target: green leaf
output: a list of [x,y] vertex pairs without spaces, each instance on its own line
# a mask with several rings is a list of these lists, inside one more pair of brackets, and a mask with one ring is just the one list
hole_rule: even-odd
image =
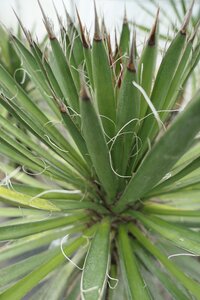
[[58,97],[61,99],[64,97],[59,85],[55,76],[52,70],[52,69],[43,53],[38,45],[34,42],[30,45],[34,56],[36,59],[40,67],[40,68],[44,75],[47,80],[52,87]]
[[[142,52],[139,62],[138,68],[139,80],[140,84],[143,88],[148,96],[150,96],[153,82],[153,79],[155,75],[156,64],[158,48],[158,16],[157,14],[156,19],[154,25],[152,28],[151,32],[150,32],[148,40]],[[144,98],[145,97],[141,96],[140,114],[140,118],[144,118],[147,108],[148,108],[147,103]]]
[[86,160],[89,165],[91,164],[90,160],[87,154],[88,154],[87,146],[86,145],[85,141],[76,125],[74,123],[70,116],[70,115],[66,108],[63,107],[63,109],[61,112],[61,113],[64,123],[72,137],[84,159]]
[[58,108],[49,96],[51,93],[50,89],[46,81],[44,74],[40,71],[39,67],[37,60],[31,53],[23,44],[17,37],[13,36],[15,46],[18,51],[19,55],[23,58],[24,64],[32,80],[41,93],[41,94],[46,100],[53,111],[59,116]]
[[175,299],[188,300],[188,295],[187,297],[183,290],[182,291],[176,282],[175,286],[174,282],[166,272],[165,272],[155,264],[155,261],[152,256],[148,255],[146,251],[135,242],[133,242],[135,247],[136,254],[140,259],[146,268],[151,272],[148,276],[148,277],[152,276],[156,276],[161,283],[162,283],[162,287],[168,290],[169,292]]
[[66,235],[67,234],[71,234],[76,233],[85,229],[85,225],[72,226],[68,226],[68,225],[61,228],[52,229],[41,233],[37,233],[33,235],[29,236],[13,241],[13,242],[6,245],[0,249],[0,262],[14,258],[15,258],[29,252],[29,251],[33,251],[41,247],[45,247],[53,241],[62,237]]
[[144,205],[143,211],[151,214],[164,215],[174,216],[191,217],[200,217],[200,209],[198,210],[193,210],[195,209],[189,210],[185,209],[181,209],[163,204],[146,203]]
[[[34,287],[46,276],[51,273],[54,269],[62,264],[65,260],[66,259],[60,251],[59,251],[57,255],[42,264],[36,269],[12,286],[5,291],[0,295],[1,300],[12,300],[13,298],[16,300],[20,300]],[[63,248],[65,255],[70,256],[82,245],[86,242],[84,237],[80,237],[76,239],[76,240],[65,246]],[[90,229],[85,232],[85,234],[91,234],[93,231]]]
[[92,50],[92,64],[93,76],[95,91],[95,98],[98,106],[100,117],[101,115],[103,125],[106,133],[110,137],[114,136],[116,113],[116,105],[114,95],[114,89],[112,80],[111,71],[109,64],[109,59],[101,37],[98,26],[98,20],[96,15],[95,25],[96,23],[95,33]]
[[110,235],[110,222],[108,219],[104,219],[98,227],[97,231],[92,241],[85,260],[81,283],[81,291],[83,299],[88,300],[98,300],[103,296],[107,279],[108,268],[109,262]]
[[123,277],[126,282],[127,287],[129,296],[128,299],[142,299],[146,300],[150,299],[150,296],[145,286],[145,283],[142,278],[140,272],[137,260],[133,252],[130,241],[126,230],[124,226],[120,226],[119,231],[118,243],[120,258],[120,262],[121,264]]
[[130,232],[134,235],[142,246],[146,248],[148,252],[149,252],[158,259],[167,270],[170,273],[178,280],[179,280],[182,285],[189,291],[199,300],[200,298],[200,288],[199,284],[195,281],[193,280],[184,273],[172,262],[155,246],[150,242],[148,238],[147,238],[142,234],[138,228],[131,224],[129,227]]
[[[186,110],[182,112],[172,125],[154,146],[150,152],[147,155],[145,159],[139,168],[135,175],[133,175],[121,198],[118,203],[116,211],[121,211],[125,208],[128,203],[133,203],[143,196],[155,186],[170,170],[173,166],[187,150],[195,136],[198,132],[200,128],[199,116],[200,112],[200,92],[198,92],[191,101]],[[179,143],[175,143],[176,139]]]
[[159,218],[155,216],[152,216],[144,215],[138,212],[134,212],[130,214],[134,216],[139,220],[143,223],[143,224],[157,233],[158,233],[163,237],[173,242],[173,243],[181,248],[191,252],[195,254],[200,255],[200,246],[199,248],[200,241],[200,237],[198,233],[194,231],[187,229],[180,227],[182,226],[174,225]]
[[184,168],[177,173],[173,176],[172,176],[166,180],[165,180],[154,189],[153,190],[151,193],[151,195],[154,195],[156,192],[157,191],[158,193],[162,193],[162,189],[169,186],[170,185],[175,183],[176,185],[177,183],[177,182],[186,176],[190,174],[197,169],[200,168],[200,157],[198,157],[195,159]]
[[121,33],[120,37],[119,48],[121,55],[127,54],[129,52],[130,36],[130,31],[129,26],[126,15],[126,11],[125,14],[122,27]]
[[116,189],[117,187],[115,175],[113,171],[111,170],[108,146],[107,146],[105,138],[100,121],[93,105],[89,97],[88,93],[84,86],[81,95],[81,103],[80,107],[81,111],[83,135],[85,139],[87,145],[88,151],[95,169],[97,175],[110,199],[108,201],[112,201],[116,193]]
[[8,284],[16,280],[21,278],[36,268],[45,261],[50,259],[53,258],[58,251],[58,248],[54,249],[49,249],[40,253],[40,254],[33,255],[28,258],[25,259],[6,267],[1,269],[0,272],[0,287],[4,287]]
[[[128,64],[124,72],[124,76],[122,78],[122,83],[119,91],[117,108],[116,125],[116,137],[114,141],[113,157],[115,169],[118,174],[125,175],[129,159],[130,159],[131,149],[133,144],[134,138],[134,130],[136,126],[139,117],[140,105],[140,98],[138,90],[133,84],[133,81],[138,81],[138,76],[135,63],[135,54],[134,47],[135,39],[133,42],[129,60]],[[118,158],[121,156],[121,159]]]
[[79,103],[78,96],[74,82],[67,62],[62,49],[56,37],[52,38],[54,39],[50,39],[50,41],[53,53],[53,56],[55,60],[56,70],[53,71],[56,73],[56,77],[63,94],[65,97],[66,104],[71,106],[76,112],[79,112]]
[[9,202],[16,205],[21,205],[29,207],[31,207],[43,210],[54,211],[59,211],[60,209],[54,204],[47,200],[39,198],[31,199],[31,197],[23,194],[22,193],[18,193],[14,191],[12,191],[0,186],[0,198]]
[[63,211],[78,210],[84,209],[91,210],[95,211],[99,213],[108,213],[108,210],[102,206],[98,203],[95,203],[90,201],[84,200],[85,201],[70,200],[65,201],[67,200],[54,199],[56,200],[51,200],[52,203],[56,205],[56,207],[57,207]]
[[[175,72],[177,67],[183,50],[185,45],[186,39],[186,34],[180,31],[172,42],[167,51],[160,65],[156,78],[152,92],[151,97],[151,101],[157,111],[162,110],[164,106],[165,100],[173,78]],[[142,127],[140,131],[140,137],[143,143],[142,149],[146,149],[148,145],[147,141],[147,137],[151,134],[153,129],[157,124],[154,115],[150,115],[144,121]],[[147,111],[146,115],[151,114],[150,107]],[[141,155],[145,152],[141,151]],[[158,131],[158,129],[160,128],[156,127]]]
[[1,241],[6,240],[15,239],[23,237],[43,231],[47,231],[51,229],[69,225],[70,224],[81,222],[85,221],[87,219],[86,215],[78,214],[72,214],[74,215],[70,215],[63,217],[58,217],[46,219],[44,219],[40,221],[30,222],[25,224],[21,224],[4,226],[0,227],[0,239]]
[[0,210],[0,215],[2,218],[6,217],[4,218],[10,217],[8,218],[17,217],[22,217],[22,214],[24,217],[29,216],[42,216],[46,213],[43,211],[42,211],[31,209],[24,209],[23,207],[23,211],[21,211],[21,207],[16,208],[10,207],[1,207]]

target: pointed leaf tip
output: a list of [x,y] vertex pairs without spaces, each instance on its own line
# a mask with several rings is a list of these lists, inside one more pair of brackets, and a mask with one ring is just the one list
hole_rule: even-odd
[[148,45],[150,46],[154,46],[156,42],[156,35],[157,27],[158,23],[159,15],[160,8],[158,8],[155,21],[150,33],[148,41]]
[[61,18],[59,14],[54,1],[51,2],[53,2],[53,6],[57,17],[60,28],[61,29],[65,32],[66,31]]
[[46,15],[45,14],[45,13],[42,6],[40,2],[40,0],[36,0],[38,1],[38,4],[42,13],[43,17],[43,22],[47,31],[48,35],[50,39],[55,39],[55,36],[51,25]]
[[101,33],[99,25],[99,23],[97,11],[96,4],[94,0],[94,6],[95,20],[95,24],[94,39],[96,41],[100,41],[102,40]]
[[81,36],[82,42],[84,48],[89,48],[89,45],[86,39],[85,33],[83,27],[80,17],[77,7],[75,6],[77,16],[79,24]]
[[[81,100],[86,101],[90,101],[90,97],[89,92],[86,85],[84,77],[84,74],[81,74],[80,79],[81,83],[80,98]],[[84,72],[83,70],[82,72]]]
[[186,14],[182,25],[180,31],[181,34],[185,35],[187,30],[188,25],[190,21],[193,9],[193,8],[195,1],[196,0],[193,0],[190,7],[187,12]]
[[62,1],[62,3],[64,8],[67,21],[68,28],[69,27],[71,27],[74,23],[71,17],[68,12],[65,4],[63,0]]
[[104,17],[102,18],[101,29],[102,35],[105,40],[106,40],[106,39],[108,35],[107,29],[105,23]]
[[124,7],[124,11],[123,24],[127,24],[128,22],[127,15],[126,4]]
[[13,11],[17,19],[22,30],[23,31],[26,38],[29,44],[32,45],[33,43],[33,42],[30,31],[27,31],[24,26],[21,20],[14,9],[12,8]]
[[129,71],[136,72],[135,54],[136,37],[136,32],[134,30],[132,42],[131,46],[129,59],[127,68],[128,68]]

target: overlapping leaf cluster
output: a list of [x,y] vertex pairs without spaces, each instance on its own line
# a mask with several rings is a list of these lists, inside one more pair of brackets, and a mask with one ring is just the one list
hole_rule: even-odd
[[[66,10],[67,23],[65,27],[56,10],[60,27],[60,38],[55,33],[39,2],[49,38],[49,47],[44,51],[19,21],[29,44],[28,48],[19,37],[12,35],[13,45],[23,63],[23,67],[38,95],[27,92],[4,67],[0,64],[0,82],[1,90],[0,103],[5,112],[0,116],[0,152],[2,156],[1,169],[4,174],[0,187],[1,208],[0,215],[3,221],[0,231],[2,246],[0,250],[0,260],[3,266],[0,271],[1,300],[23,299],[27,294],[28,299],[85,299],[162,299],[166,296],[175,299],[200,299],[199,271],[200,239],[199,233],[200,207],[200,145],[199,141],[200,121],[200,91],[198,90],[185,109],[179,112],[176,105],[179,100],[182,86],[197,64],[200,56],[200,44],[197,38],[198,23],[191,33],[188,27],[193,7],[188,10],[182,25],[170,44],[158,68],[157,64],[159,35],[158,30],[158,15],[140,54],[137,50],[135,33],[131,30],[125,17],[119,39],[114,50],[104,23],[100,26],[96,10],[94,39],[91,44],[88,32],[83,26],[77,11],[78,26],[72,20]],[[175,111],[178,115],[173,121],[171,114]]]

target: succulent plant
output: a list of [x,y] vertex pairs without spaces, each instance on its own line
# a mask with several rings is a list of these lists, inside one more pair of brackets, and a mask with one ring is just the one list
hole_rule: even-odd
[[[50,46],[44,53],[19,19],[20,24],[29,44],[28,48],[17,36],[12,35],[13,43],[27,73],[39,96],[35,98],[24,90],[1,64],[0,69],[0,84],[1,88],[0,103],[11,116],[11,121],[1,114],[0,119],[1,134],[0,138],[1,168],[4,175],[0,183],[1,215],[0,239],[2,243],[0,258],[2,265],[0,272],[1,300],[39,299],[66,300],[84,299],[88,300],[109,299],[200,299],[199,271],[200,239],[199,231],[200,225],[200,144],[199,140],[200,122],[200,89],[183,109],[176,109],[176,104],[179,100],[181,86],[200,58],[200,44],[196,37],[198,24],[191,33],[188,26],[192,12],[191,6],[180,28],[157,67],[159,34],[158,29],[158,13],[141,54],[137,51],[136,34],[130,28],[125,17],[118,44],[117,37],[114,51],[104,22],[101,27],[95,8],[95,31],[92,44],[77,12],[78,27],[66,10],[67,26],[64,26],[57,12],[60,29],[60,39],[55,33],[39,2],[49,38]],[[175,110],[176,116],[172,121],[171,114]],[[193,52],[193,42],[196,46]]]

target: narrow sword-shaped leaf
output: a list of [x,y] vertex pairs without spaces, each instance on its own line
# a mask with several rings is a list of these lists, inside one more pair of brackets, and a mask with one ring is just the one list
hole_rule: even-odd
[[77,16],[79,23],[80,30],[82,42],[83,50],[86,66],[87,74],[89,78],[89,81],[93,89],[94,89],[93,75],[92,68],[92,54],[91,47],[89,41],[87,41],[85,34],[80,17],[77,8],[76,10]]
[[162,215],[176,216],[185,217],[200,217],[200,208],[199,210],[191,209],[193,210],[177,208],[172,206],[168,206],[164,204],[161,205],[152,203],[145,203],[143,209],[143,211],[151,214]]
[[160,251],[157,247],[152,244],[149,239],[145,237],[137,227],[130,223],[129,228],[130,232],[135,236],[141,245],[147,249],[152,255],[156,257],[175,278],[179,280],[182,285],[189,291],[199,300],[200,298],[200,288],[199,284],[184,273]]
[[[182,85],[184,81],[184,76],[185,70],[188,66],[190,63],[190,56],[193,50],[193,43],[196,33],[189,39],[189,40],[184,50],[180,61],[176,71],[169,89],[167,96],[165,100],[164,109],[169,110],[173,108],[179,94],[180,94],[180,90]],[[162,120],[165,120],[167,115],[170,114],[167,112],[161,112],[160,116]]]
[[[77,90],[78,92],[80,89],[80,81],[78,67],[79,69],[79,64],[75,59],[75,54],[77,54],[77,44],[79,45],[80,43],[79,41],[77,42],[77,39],[79,39],[78,33],[71,34],[69,31],[71,31],[71,29],[69,30],[66,29],[58,12],[54,3],[53,4],[54,8],[56,13],[60,29],[60,33],[62,41],[63,47],[63,49],[69,65],[73,80]],[[82,49],[78,49],[79,50],[82,51]],[[73,23],[72,26],[74,25]],[[72,35],[72,40],[71,38]]]
[[63,121],[77,146],[79,150],[83,157],[90,166],[91,162],[88,156],[88,152],[87,147],[85,141],[82,136],[79,130],[72,120],[68,111],[65,105],[62,105],[60,109],[63,120]]
[[114,137],[115,123],[116,114],[115,111],[116,107],[114,93],[114,89],[112,80],[111,71],[109,64],[108,56],[105,49],[100,32],[99,27],[97,14],[95,9],[95,31],[93,44],[92,51],[92,68],[93,72],[94,88],[97,102],[99,110],[99,114],[101,115],[104,128],[109,137]]
[[[185,152],[189,147],[196,134],[197,134],[200,128],[199,116],[200,112],[200,90],[194,97],[191,101],[186,110],[182,112],[172,125],[158,142],[154,146],[147,156],[145,160],[141,165],[137,172],[133,176],[123,194],[118,204],[117,211],[120,211],[124,209],[128,203],[133,203],[143,196],[149,191],[151,190],[153,186],[161,180],[163,176],[167,174],[172,167]],[[185,130],[183,132],[183,126]],[[177,143],[173,142],[177,140]]]
[[[21,217],[22,215],[22,213],[19,207],[14,208],[12,207],[1,207],[0,214],[0,215],[2,218],[6,217]],[[25,216],[40,216],[44,215],[45,212],[44,211],[40,211],[35,209],[29,209],[25,208],[24,210],[23,208],[23,212]]]
[[[39,267],[26,276],[15,284],[2,293],[0,296],[2,300],[11,300],[15,297],[15,300],[20,300],[34,287],[46,276],[57,267],[61,265],[66,259],[64,255],[63,255],[61,251],[58,251],[60,252],[56,255],[55,255],[53,259],[51,259],[46,262],[45,262]],[[79,247],[85,243],[85,238],[83,237],[78,237],[76,240],[67,245],[63,247],[63,250],[67,256],[71,256]],[[90,235],[94,232],[94,228],[92,226],[92,228],[85,231],[84,232],[85,235]]]
[[40,233],[35,234],[30,236],[19,239],[15,241],[8,245],[6,245],[0,249],[0,259],[1,263],[3,261],[8,260],[28,252],[44,246],[45,247],[53,241],[53,240],[58,239],[66,235],[67,234],[76,233],[81,231],[85,229],[85,225],[80,225],[73,227],[67,225],[62,228],[51,229],[51,230]]
[[77,68],[83,61],[84,59],[83,51],[80,34],[79,33],[77,29],[74,21],[70,16],[68,12],[64,3],[63,1],[63,4],[67,20],[68,26],[67,31],[68,37],[69,35],[70,42],[72,46],[72,50],[75,58]]
[[[189,11],[186,20],[174,39],[170,45],[160,65],[155,81],[151,96],[151,100],[156,110],[162,110],[169,89],[175,72],[177,68],[183,49],[184,49],[187,37],[186,34],[186,29],[191,15],[191,11]],[[143,143],[142,150],[145,150],[148,145],[147,140],[148,137],[152,132],[154,126],[157,126],[156,121],[154,115],[150,115],[144,120],[143,125],[140,131],[140,137]],[[151,113],[151,109],[147,109],[147,114]],[[140,155],[144,154],[141,150]]]
[[75,111],[79,112],[79,105],[78,96],[74,82],[68,65],[62,49],[56,37],[54,37],[54,38],[50,40],[52,49],[54,56],[56,65],[57,75],[57,79],[63,93],[65,97],[66,103],[67,104],[71,105],[71,106]]
[[35,208],[44,210],[53,211],[59,211],[60,209],[56,207],[56,205],[47,200],[39,198],[33,199],[31,202],[31,197],[23,194],[22,193],[18,193],[14,191],[8,190],[8,189],[1,186],[0,187],[0,198],[4,199],[12,203],[17,205],[21,205]]
[[158,279],[162,284],[163,288],[167,289],[172,296],[176,298],[174,299],[188,300],[188,294],[186,297],[186,295],[177,285],[177,283],[175,286],[174,282],[166,272],[163,272],[163,270],[159,268],[158,267],[155,263],[155,260],[149,255],[147,253],[141,246],[134,241],[135,250],[136,254],[140,259],[146,267],[150,271],[152,276],[156,276]]
[[68,168],[64,162],[64,159],[62,163],[58,160],[61,158],[58,159],[54,157],[53,152],[50,151],[50,148],[48,151],[46,150],[42,147],[38,147],[38,144],[31,139],[28,135],[21,130],[15,126],[8,120],[7,119],[0,116],[0,123],[3,128],[8,132],[17,138],[20,142],[24,144],[28,147],[32,149],[42,157],[46,159],[61,170],[62,171],[66,173],[68,173],[69,169]]
[[27,224],[21,224],[4,226],[0,227],[0,239],[1,241],[6,240],[15,239],[23,237],[43,231],[47,231],[51,229],[69,225],[69,224],[73,224],[75,222],[82,222],[86,220],[88,218],[85,213],[83,214],[78,214],[77,212],[77,214],[65,216],[66,217],[61,217],[51,218],[44,220],[26,223]]
[[37,267],[43,262],[52,258],[55,256],[55,252],[57,252],[57,249],[49,249],[47,250],[42,252],[25,259],[6,267],[1,269],[0,272],[0,287],[4,287],[8,284],[13,282],[15,280],[19,279],[27,274]]
[[52,200],[50,201],[63,211],[68,211],[70,212],[72,210],[80,210],[84,209],[97,212],[98,213],[108,213],[108,211],[102,206],[100,204],[89,201],[84,200],[84,201],[71,200],[67,200],[67,202],[64,198],[64,200],[56,199],[57,200]]
[[[43,128],[45,124],[49,122],[49,120],[45,115],[39,108],[30,98],[17,82],[13,79],[9,73],[0,65],[0,79],[2,84],[5,85],[8,90],[14,98],[16,98],[26,111],[31,112],[32,119],[33,118],[38,121],[36,122],[41,125],[41,128]],[[55,140],[59,140],[61,144],[65,147],[70,148],[70,146],[68,142],[67,141],[55,127],[51,127],[50,131],[47,126],[45,129],[46,133],[47,134]],[[14,101],[10,101],[14,106]],[[75,149],[71,149],[73,153]]]
[[35,56],[35,57],[37,60],[42,72],[43,72],[49,83],[56,94],[58,98],[63,99],[64,97],[59,85],[55,76],[50,65],[47,60],[44,54],[40,49],[36,42],[32,42],[34,43],[30,45],[31,49]]
[[130,31],[127,18],[126,14],[126,10],[125,9],[123,23],[120,37],[119,48],[120,55],[124,55],[124,54],[129,52],[130,33]]
[[59,113],[58,109],[55,104],[49,96],[50,94],[51,96],[51,92],[47,83],[44,75],[38,63],[37,58],[34,57],[29,50],[25,47],[21,41],[16,38],[18,37],[13,36],[14,41],[17,51],[18,49],[19,54],[23,59],[26,69],[30,75],[32,80],[35,84],[35,85],[39,90],[41,94],[46,100],[51,108],[56,114],[59,117]]
[[[137,123],[139,117],[140,107],[140,96],[137,88],[133,85],[133,81],[138,82],[137,70],[135,58],[135,53],[134,49],[135,45],[135,36],[133,40],[128,63],[122,79],[122,83],[120,89],[118,97],[117,111],[116,122],[116,134],[119,134],[116,139],[114,143],[113,155],[114,159],[114,163],[115,169],[119,174],[124,175],[126,171],[127,165],[130,157],[131,149],[133,145],[134,137],[134,129]],[[120,155],[122,157],[119,159]]]
[[38,173],[42,173],[46,176],[52,176],[52,178],[60,180],[64,180],[68,178],[69,182],[74,182],[74,183],[79,181],[81,188],[81,185],[80,178],[74,181],[74,177],[70,179],[70,175],[64,174],[57,170],[53,168],[52,167],[49,171],[44,160],[33,156],[29,150],[25,151],[25,148],[13,141],[13,145],[11,144],[12,140],[11,138],[8,142],[8,136],[6,141],[4,138],[3,140],[0,136],[0,142],[1,146],[0,149],[0,153],[3,154],[24,167],[29,168],[34,171]]
[[[164,103],[162,108],[163,112],[162,111],[159,113],[160,119],[164,122],[169,115],[172,108],[173,110],[176,102],[177,102],[181,95],[181,93],[183,89],[185,81],[185,74],[187,74],[187,69],[191,67],[191,56],[193,49],[193,42],[196,35],[196,30],[198,29],[199,23],[195,31],[192,36],[187,43],[183,52],[180,60],[174,75]],[[150,141],[151,140],[156,136],[157,130],[157,125],[155,124],[149,136]]]
[[[142,86],[148,96],[150,96],[153,83],[153,81],[155,73],[157,56],[158,48],[158,19],[159,9],[156,16],[156,19],[151,31],[147,42],[143,50],[138,66],[139,81],[141,86]],[[140,117],[140,119],[144,117],[148,106],[143,96],[141,96]]]
[[85,260],[84,267],[82,275],[81,284],[81,290],[82,298],[86,300],[96,300],[101,299],[104,294],[105,287],[107,279],[108,266],[109,262],[110,235],[110,219],[103,219],[96,232],[94,237],[92,241]]
[[138,212],[134,212],[130,214],[134,216],[138,219],[146,226],[157,232],[162,236],[171,241],[175,244],[181,248],[191,252],[195,254],[200,255],[200,251],[199,247],[200,241],[200,236],[195,232],[191,230],[183,228],[181,226],[170,224],[170,223],[159,218],[155,216],[150,216],[142,214]]
[[44,22],[49,38],[53,54],[54,60],[55,58],[56,72],[56,77],[65,98],[66,104],[69,104],[75,111],[79,112],[79,103],[78,94],[71,73],[69,66],[67,62],[63,51],[60,44],[52,30],[51,26],[49,22],[39,1],[38,1],[44,20]]
[[83,86],[82,91],[80,96],[81,98],[81,103],[80,107],[81,111],[83,135],[87,144],[88,151],[98,177],[109,198],[108,201],[112,201],[116,193],[117,185],[115,174],[112,172],[109,159],[109,152],[104,135],[100,121],[93,105],[90,98],[85,86]]
[[123,277],[126,281],[126,283],[128,291],[128,299],[140,299],[149,300],[150,296],[146,287],[145,288],[145,283],[142,278],[140,272],[137,260],[134,254],[133,248],[131,246],[130,240],[128,236],[127,231],[124,226],[120,226],[119,230],[118,243],[120,259],[120,263],[122,268]]
[[[41,122],[41,119],[38,120],[37,116],[34,114],[32,115],[33,112],[32,109],[25,106],[25,109],[21,109],[16,105],[14,101],[8,101],[10,100],[1,95],[0,96],[1,104],[18,120],[32,133],[37,136],[40,140],[58,154],[65,160],[75,167],[76,170],[77,166],[80,171],[78,164],[85,165],[85,163],[77,152],[67,140],[59,133],[55,127],[48,128],[48,126],[44,126],[50,121],[44,116],[46,121]],[[85,172],[83,168],[81,166],[81,173],[84,174]],[[53,142],[53,146],[52,144],[51,140]],[[64,151],[62,150],[64,146]],[[37,122],[34,121],[37,120]],[[31,115],[30,113],[31,110]]]
[[177,182],[179,180],[183,178],[189,174],[190,174],[197,169],[200,168],[200,157],[198,157],[189,164],[179,172],[173,176],[172,176],[166,180],[165,180],[154,189],[153,190],[151,193],[151,195],[152,195],[157,192],[158,194],[159,190],[161,194],[162,192],[162,188],[164,188],[172,184]]

